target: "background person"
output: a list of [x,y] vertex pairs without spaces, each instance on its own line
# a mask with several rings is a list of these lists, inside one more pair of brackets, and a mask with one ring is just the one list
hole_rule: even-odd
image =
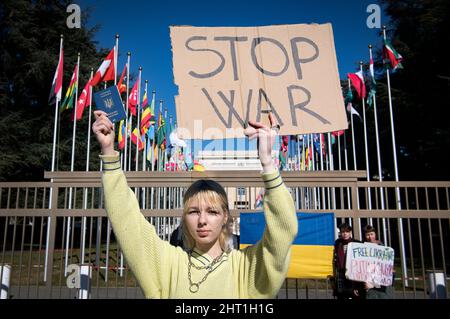
[[[371,283],[367,282],[365,283],[366,295],[366,299],[393,299],[393,286],[382,286],[376,287]],[[377,237],[377,233],[375,228],[371,225],[367,225],[364,229],[364,238],[363,242],[366,242],[380,245],[384,245]]]
[[360,242],[352,237],[352,228],[348,223],[344,223],[339,226],[340,236],[335,242],[333,264],[334,278],[333,294],[338,299],[363,299],[365,293],[364,284],[360,282],[350,280],[345,277],[347,248],[350,242]]

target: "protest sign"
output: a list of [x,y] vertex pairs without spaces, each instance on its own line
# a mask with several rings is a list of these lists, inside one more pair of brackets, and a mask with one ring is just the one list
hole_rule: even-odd
[[358,243],[352,242],[348,245],[346,257],[346,271],[345,275],[348,279],[356,281],[372,283],[375,287],[382,286],[392,286],[394,259],[394,250],[390,247],[369,243]]
[[266,113],[270,110],[281,127],[280,134],[287,135],[338,131],[348,127],[340,84],[331,24],[297,24],[256,27],[202,27],[174,26],[170,27],[172,47],[175,84],[179,86],[179,96],[175,97],[179,137],[186,138],[219,139],[224,138],[243,137],[243,127],[248,120],[261,121],[267,117]]

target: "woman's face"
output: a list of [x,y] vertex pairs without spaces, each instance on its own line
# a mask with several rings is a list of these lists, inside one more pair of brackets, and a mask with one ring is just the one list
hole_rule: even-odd
[[367,232],[365,235],[365,237],[366,241],[372,243],[376,243],[377,239],[376,241],[376,233],[372,231],[373,232]]
[[227,221],[227,217],[224,212],[220,209],[213,208],[206,200],[201,197],[191,199],[185,218],[185,223],[191,236],[195,241],[197,247],[204,251],[206,251],[216,244],[220,245],[218,240],[223,228]]

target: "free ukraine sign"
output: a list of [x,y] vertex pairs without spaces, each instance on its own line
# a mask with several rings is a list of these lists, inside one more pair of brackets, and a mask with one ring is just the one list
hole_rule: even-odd
[[[333,273],[332,261],[333,257],[335,226],[333,213],[302,213],[297,213],[298,225],[298,233],[293,243],[291,251],[291,259],[287,277],[290,278],[325,278]],[[265,227],[265,218],[262,212],[244,213],[240,215],[240,248],[255,244],[262,238]]]

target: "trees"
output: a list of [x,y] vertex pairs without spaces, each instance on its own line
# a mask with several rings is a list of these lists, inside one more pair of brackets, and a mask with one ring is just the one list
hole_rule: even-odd
[[[450,63],[446,56],[446,44],[449,40],[450,18],[450,2],[442,0],[433,1],[419,0],[382,0],[386,14],[390,17],[391,21],[387,28],[387,35],[395,48],[403,57],[403,69],[391,74],[391,87],[400,180],[450,180],[450,170],[446,167],[449,160],[450,128],[448,118],[444,115],[450,101]],[[382,167],[386,170],[384,178],[388,180],[394,180],[394,170],[389,117],[389,106],[386,76],[384,71],[377,80],[377,101]],[[377,165],[373,111],[366,106],[368,129],[369,157],[372,176],[377,174]],[[355,124],[355,134],[357,141],[358,167],[365,168],[362,125]],[[380,48],[375,54],[375,69],[384,70]],[[353,102],[358,110],[361,110],[361,103],[355,98]],[[341,86],[347,89],[347,81],[342,81]],[[383,39],[380,31],[380,45]]]
[[450,179],[450,172],[446,166],[449,160],[450,129],[448,118],[444,115],[450,101],[450,63],[447,57],[446,45],[450,39],[448,31],[450,27],[450,2],[443,0],[405,0],[401,1],[389,0],[382,0],[386,13],[391,19],[391,31],[389,35],[393,40],[393,45],[404,57],[404,69],[397,73],[393,74],[391,83],[393,91],[395,120],[399,151],[399,171],[401,179]]
[[[54,107],[48,105],[48,95],[58,61],[60,35],[64,34],[64,71],[63,96],[70,80],[78,52],[81,53],[79,93],[89,77],[91,67],[98,68],[98,63],[105,52],[97,52],[93,36],[98,27],[90,29],[83,27],[88,18],[86,14],[81,18],[83,22],[81,29],[69,29],[66,24],[67,16],[66,9],[71,1],[49,1],[7,0],[0,3],[0,151],[0,180],[42,180],[44,170],[50,170],[53,130]],[[59,149],[60,169],[67,170],[70,165],[72,126],[69,112],[62,113],[60,122]],[[87,120],[86,115],[77,128],[77,153],[81,156],[86,153]],[[78,161],[81,166],[85,161]],[[83,170],[84,166],[77,169]]]

